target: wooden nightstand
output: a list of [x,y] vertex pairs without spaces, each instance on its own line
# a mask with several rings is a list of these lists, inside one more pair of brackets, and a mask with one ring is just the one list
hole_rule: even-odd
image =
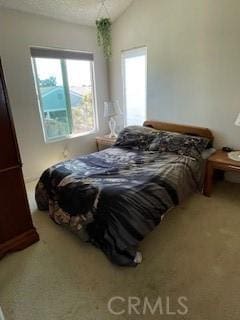
[[221,150],[217,150],[212,156],[210,156],[207,162],[206,172],[204,186],[204,195],[209,196],[211,195],[213,183],[213,175],[215,170],[228,171],[234,171],[240,173],[240,162],[232,160],[228,157],[228,153]]
[[96,142],[98,150],[99,151],[100,151],[107,148],[111,147],[115,142],[117,138],[111,138],[107,135],[100,137],[96,137]]

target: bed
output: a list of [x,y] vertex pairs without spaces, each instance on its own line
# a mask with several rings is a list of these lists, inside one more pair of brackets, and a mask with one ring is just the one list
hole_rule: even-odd
[[[124,266],[135,266],[142,261],[141,253],[138,248],[141,240],[158,225],[168,211],[176,206],[192,193],[197,191],[201,191],[204,172],[204,162],[201,157],[189,153],[189,142],[196,139],[203,141],[197,149],[206,149],[213,140],[213,135],[209,129],[154,121],[145,121],[143,127],[125,128],[114,146],[102,151],[82,156],[56,164],[44,171],[36,187],[35,197],[39,209],[48,211],[50,217],[54,222],[67,228],[83,240],[91,243],[102,250],[113,263]],[[182,148],[175,143],[176,137],[180,142],[180,138],[189,138],[183,153],[178,151]]]

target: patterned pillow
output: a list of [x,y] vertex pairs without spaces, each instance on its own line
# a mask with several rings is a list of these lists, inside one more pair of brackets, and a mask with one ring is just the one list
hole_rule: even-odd
[[143,151],[148,150],[151,143],[157,135],[159,131],[152,128],[145,127],[141,126],[128,126],[121,131],[114,145],[114,146],[132,149],[143,150]]
[[174,133],[172,132],[160,131],[150,145],[149,150],[151,151],[168,152],[172,152],[176,154],[190,156],[196,158],[200,158],[202,151],[206,149],[209,143],[209,139],[202,137],[186,135],[187,134]]

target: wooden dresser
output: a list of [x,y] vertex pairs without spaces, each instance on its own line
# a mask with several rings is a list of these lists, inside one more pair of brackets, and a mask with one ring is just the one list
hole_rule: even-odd
[[27,198],[22,171],[22,166],[17,143],[13,120],[11,114],[3,72],[0,59],[0,258],[9,252],[23,249],[40,239],[33,225]]

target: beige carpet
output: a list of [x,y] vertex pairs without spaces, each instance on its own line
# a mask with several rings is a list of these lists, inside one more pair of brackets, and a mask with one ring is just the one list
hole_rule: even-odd
[[[210,199],[198,194],[193,196],[181,206],[171,212],[158,228],[147,237],[141,244],[141,248],[143,255],[143,263],[136,268],[121,268],[112,265],[100,251],[88,244],[83,243],[74,236],[56,225],[42,212],[37,211],[33,199],[33,195],[30,191],[30,198],[34,221],[41,237],[41,241],[25,250],[5,257],[0,263],[0,303],[6,320],[83,320],[134,319],[157,319],[226,320],[239,319],[240,309],[240,273],[239,269],[240,261],[240,185],[224,183],[219,183],[215,188],[213,195]],[[110,314],[107,308],[108,300],[113,296],[120,296],[126,299],[130,296],[136,296],[142,299],[146,296],[153,303],[158,297],[162,298],[164,315],[147,313],[139,316],[135,314],[116,316]],[[187,296],[188,314],[184,316],[178,315],[167,315],[165,301],[169,298],[171,312],[176,312],[178,296]],[[118,300],[113,305],[115,311],[127,309],[127,304]]]

